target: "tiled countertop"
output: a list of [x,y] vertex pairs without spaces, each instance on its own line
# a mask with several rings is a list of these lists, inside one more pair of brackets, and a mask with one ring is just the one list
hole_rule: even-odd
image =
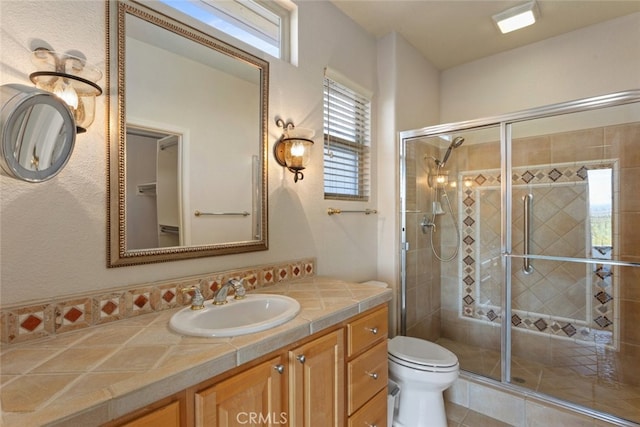
[[264,288],[259,292],[283,294],[298,299],[302,311],[290,322],[268,331],[230,338],[199,338],[179,335],[168,328],[168,321],[177,309],[151,314],[24,344],[3,345],[0,351],[0,390],[3,426],[79,425],[86,426],[98,425],[241,365],[390,300],[391,290],[322,277],[313,277]]

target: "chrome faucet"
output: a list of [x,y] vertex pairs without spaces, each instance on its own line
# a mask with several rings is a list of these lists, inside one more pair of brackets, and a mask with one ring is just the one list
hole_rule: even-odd
[[237,300],[245,298],[246,292],[242,282],[243,279],[238,280],[236,279],[230,279],[216,291],[213,300],[213,305],[221,305],[227,303],[227,295],[230,288],[233,287],[235,292],[234,299],[238,299]]

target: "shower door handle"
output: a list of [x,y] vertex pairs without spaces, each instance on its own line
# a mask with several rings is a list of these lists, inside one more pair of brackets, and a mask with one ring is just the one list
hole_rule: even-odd
[[524,222],[523,231],[524,237],[523,246],[523,250],[525,258],[523,260],[523,272],[526,274],[530,274],[534,271],[530,260],[527,256],[530,254],[531,222],[531,213],[532,207],[531,207],[533,196],[530,192],[529,194],[523,196]]

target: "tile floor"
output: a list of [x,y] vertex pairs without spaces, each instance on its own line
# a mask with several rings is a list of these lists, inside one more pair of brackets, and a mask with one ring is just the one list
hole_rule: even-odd
[[510,427],[510,425],[495,419],[471,410],[462,406],[450,402],[446,402],[446,408],[448,427]]
[[[609,370],[594,370],[591,354],[580,355],[580,347],[568,349],[573,357],[556,357],[553,366],[513,356],[512,365],[512,379],[514,383],[551,396],[601,411],[635,422],[640,424],[640,387],[628,385],[617,381],[615,375]],[[500,376],[500,352],[472,346],[441,337],[437,342],[455,353],[458,357],[462,368],[468,371],[498,380]],[[472,425],[482,426],[489,425],[501,426],[499,421],[488,419],[495,424],[485,424],[479,419],[472,424],[465,420],[469,417],[475,419],[479,414],[466,414],[461,418],[460,413],[467,408],[454,408],[449,425],[460,426]]]

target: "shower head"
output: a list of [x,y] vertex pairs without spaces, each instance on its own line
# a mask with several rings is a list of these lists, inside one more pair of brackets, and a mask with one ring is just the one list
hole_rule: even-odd
[[443,168],[448,160],[453,150],[454,149],[459,147],[464,143],[465,139],[462,137],[455,137],[449,146],[445,154],[445,155],[441,161],[437,161],[437,164],[439,168]]
[[456,137],[452,142],[450,145],[450,147],[455,148],[457,148],[463,144],[465,140],[463,137]]

